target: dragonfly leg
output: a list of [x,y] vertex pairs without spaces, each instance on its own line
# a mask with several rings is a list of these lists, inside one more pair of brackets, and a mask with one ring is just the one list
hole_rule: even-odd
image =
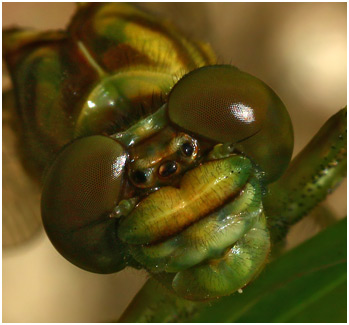
[[283,238],[287,232],[288,227],[298,221],[307,214],[330,193],[336,188],[346,175],[346,167],[347,163],[346,150],[346,109],[345,107],[328,120],[308,144],[293,160],[284,175],[276,182],[269,187],[269,191],[264,200],[264,205],[274,242]]

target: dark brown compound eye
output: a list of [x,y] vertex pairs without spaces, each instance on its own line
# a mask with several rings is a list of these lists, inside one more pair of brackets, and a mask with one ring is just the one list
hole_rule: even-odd
[[176,84],[169,96],[169,116],[171,120],[183,128],[209,139],[219,142],[236,142],[254,134],[260,129],[267,110],[268,95],[261,86],[261,82],[256,82],[257,79],[230,66],[212,66],[198,69],[193,71],[187,75]]
[[74,264],[89,271],[100,273],[108,273],[115,272],[125,267],[122,245],[117,238],[116,219],[109,218],[109,214],[117,204],[121,197],[125,167],[127,156],[122,146],[114,140],[104,136],[91,136],[76,140],[67,146],[60,152],[48,171],[45,178],[42,194],[41,205],[42,217],[45,229],[52,243],[62,255]]
[[[262,81],[229,65],[217,65],[199,68],[187,74],[174,86],[169,95],[168,102],[168,115],[171,122],[190,133],[217,143],[232,143],[241,151],[253,159],[265,171],[267,183],[275,180],[283,173],[291,158],[293,147],[293,128],[287,110],[277,95]],[[277,159],[277,163],[273,163],[270,159]]]

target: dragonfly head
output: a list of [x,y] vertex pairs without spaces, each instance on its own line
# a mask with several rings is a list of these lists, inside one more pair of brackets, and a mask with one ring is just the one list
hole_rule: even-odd
[[[166,102],[154,113],[132,125],[126,130],[110,136],[95,135],[75,140],[61,151],[47,173],[42,196],[42,214],[44,225],[51,240],[56,247],[68,260],[85,269],[100,273],[107,273],[119,271],[130,263],[144,268],[157,275],[164,272],[171,274],[173,287],[176,292],[189,299],[208,299],[231,293],[248,283],[265,263],[270,247],[269,234],[263,212],[261,182],[269,183],[279,178],[289,163],[293,147],[293,134],[291,122],[285,107],[277,95],[260,80],[231,66],[217,65],[203,67],[190,72],[177,82],[168,95]],[[220,289],[210,287],[212,278],[228,283]],[[135,202],[126,211],[127,202]],[[235,269],[243,270],[235,274]],[[230,265],[226,270],[224,265]]]

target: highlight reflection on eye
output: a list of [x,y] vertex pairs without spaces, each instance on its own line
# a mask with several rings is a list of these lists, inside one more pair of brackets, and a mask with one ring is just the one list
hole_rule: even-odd
[[239,120],[246,123],[250,123],[255,121],[255,119],[254,112],[252,108],[244,104],[239,102],[240,103],[235,103],[231,104],[230,109],[232,114]]
[[186,142],[182,144],[181,149],[182,153],[187,157],[193,156],[192,155],[193,153],[195,148],[193,146],[190,142]]
[[120,176],[122,172],[123,172],[127,157],[126,154],[125,154],[116,158],[116,160],[112,165],[112,172],[114,176],[116,178]]
[[93,102],[89,100],[87,103],[89,107],[89,108],[93,108],[96,107],[96,104]]

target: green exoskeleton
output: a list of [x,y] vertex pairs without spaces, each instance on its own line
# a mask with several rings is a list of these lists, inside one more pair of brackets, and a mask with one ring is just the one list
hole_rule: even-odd
[[42,181],[42,219],[49,238],[60,253],[75,265],[92,272],[103,273],[117,272],[128,266],[145,269],[180,296],[192,300],[206,300],[230,294],[243,287],[256,277],[268,260],[271,246],[287,228],[316,204],[345,176],[346,160],[346,142],[344,109],[332,117],[305,150],[289,166],[293,148],[293,129],[287,110],[278,96],[262,81],[229,65],[219,65],[209,45],[187,39],[171,25],[128,4],[121,3],[94,4],[82,4],[66,31],[41,33],[18,29],[4,31],[4,55],[12,77],[28,158],[34,165],[33,171]]

